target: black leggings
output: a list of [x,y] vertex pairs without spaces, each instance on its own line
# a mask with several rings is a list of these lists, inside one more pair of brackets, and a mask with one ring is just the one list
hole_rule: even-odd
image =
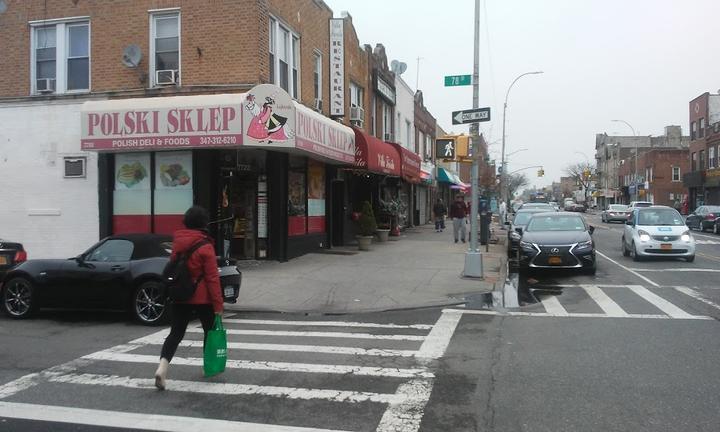
[[178,303],[172,305],[171,314],[171,330],[163,345],[160,358],[164,358],[170,362],[185,334],[188,325],[191,320],[195,318],[199,318],[203,328],[205,337],[214,324],[214,312],[211,304],[188,304]]

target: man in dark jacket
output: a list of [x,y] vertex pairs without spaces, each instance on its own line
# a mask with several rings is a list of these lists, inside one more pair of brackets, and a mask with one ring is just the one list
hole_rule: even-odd
[[193,280],[198,281],[194,294],[189,300],[172,304],[171,321],[171,330],[162,347],[160,363],[155,374],[155,384],[158,389],[164,390],[166,377],[169,364],[185,334],[188,323],[193,319],[198,318],[201,322],[205,335],[213,326],[216,314],[223,314],[223,299],[221,291],[219,274],[213,242],[206,229],[209,222],[209,214],[207,210],[197,205],[187,210],[184,216],[183,223],[187,229],[178,230],[174,234],[172,255],[170,259],[174,260],[177,255],[189,250],[198,243],[204,243],[195,250],[187,261],[188,270]]
[[450,207],[450,216],[453,220],[453,234],[455,243],[458,243],[459,232],[461,235],[460,237],[463,243],[465,243],[466,233],[466,216],[468,212],[468,208],[462,195],[457,195],[455,200]]
[[441,232],[445,227],[445,215],[447,214],[447,210],[442,200],[443,199],[438,198],[436,203],[433,208],[435,227],[436,232]]

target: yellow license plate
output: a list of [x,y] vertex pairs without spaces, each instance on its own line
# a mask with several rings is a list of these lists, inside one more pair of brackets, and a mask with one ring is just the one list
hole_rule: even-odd
[[549,264],[554,265],[558,265],[562,263],[562,261],[560,257],[549,257],[548,262]]
[[661,244],[660,246],[661,250],[672,250],[672,244]]
[[0,265],[6,265],[8,264],[7,257],[3,256],[0,256]]

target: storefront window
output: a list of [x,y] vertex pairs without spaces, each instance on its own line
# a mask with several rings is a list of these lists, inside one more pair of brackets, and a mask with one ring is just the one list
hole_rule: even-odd
[[151,233],[151,153],[124,153],[115,155],[114,191],[113,196],[113,233],[117,234],[126,233]]
[[186,210],[193,205],[192,170],[192,152],[188,151],[162,152],[155,153],[155,186],[153,200],[153,219],[154,233],[172,234],[175,230],[183,228],[182,217]]
[[294,236],[305,235],[307,232],[307,182],[306,169],[307,171],[306,159],[302,157],[291,156],[289,164],[288,183],[288,236]]
[[325,211],[325,198],[326,194],[325,187],[325,168],[323,163],[313,160],[308,160],[308,233],[324,233],[326,228]]

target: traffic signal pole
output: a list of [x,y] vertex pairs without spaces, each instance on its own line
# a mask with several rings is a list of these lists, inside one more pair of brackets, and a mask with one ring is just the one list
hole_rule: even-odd
[[[470,234],[470,244],[465,256],[465,262],[463,276],[481,278],[483,277],[483,271],[482,256],[478,244],[479,189],[478,185],[480,153],[479,138],[479,123],[475,122],[470,124],[470,136],[472,148],[471,191]],[[480,0],[475,0],[474,23],[474,42],[473,46],[474,58],[474,63],[472,80],[473,94],[473,109],[479,108],[479,48]]]

